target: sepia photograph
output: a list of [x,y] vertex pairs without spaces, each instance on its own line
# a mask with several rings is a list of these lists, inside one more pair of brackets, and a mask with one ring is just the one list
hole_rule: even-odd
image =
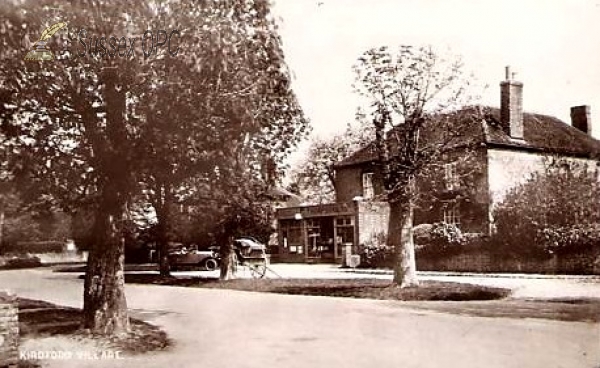
[[0,5],[0,368],[328,367],[501,368],[600,368],[600,0],[1,0]]

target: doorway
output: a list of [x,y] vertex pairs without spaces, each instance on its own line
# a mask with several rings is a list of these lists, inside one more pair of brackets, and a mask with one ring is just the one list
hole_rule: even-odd
[[327,217],[319,217],[307,219],[307,237],[306,241],[307,249],[307,258],[312,259],[330,260],[333,261],[334,257],[334,217],[331,216]]

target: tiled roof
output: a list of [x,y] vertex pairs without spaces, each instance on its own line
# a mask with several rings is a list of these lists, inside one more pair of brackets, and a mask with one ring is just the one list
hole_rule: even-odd
[[[586,157],[600,160],[600,141],[554,117],[540,114],[525,113],[523,118],[524,130],[524,140],[515,140],[510,137],[508,126],[504,126],[499,120],[500,112],[498,108],[482,107],[481,110],[485,118],[483,122],[475,120],[473,129],[468,129],[474,134],[472,138],[480,140],[489,147],[500,147],[518,150],[554,153],[569,156]],[[369,144],[355,153],[334,165],[337,167],[350,166],[377,160],[377,154],[374,143]]]
[[600,141],[552,116],[539,114],[525,113],[523,118],[524,128],[524,139],[520,141],[511,139],[508,133],[508,126],[502,126],[499,119],[500,113],[498,108],[486,108],[486,122],[484,128],[486,143],[491,146],[501,146],[509,148],[540,151],[559,154],[600,159]]
[[334,164],[335,167],[348,166],[355,165],[363,163],[375,161],[378,156],[375,145],[372,141],[366,146],[360,149],[353,154],[346,158],[341,161]]

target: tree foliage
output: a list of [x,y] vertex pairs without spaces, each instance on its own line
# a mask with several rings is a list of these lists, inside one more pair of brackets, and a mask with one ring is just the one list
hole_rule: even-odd
[[[8,5],[0,27],[2,63],[0,67],[1,94],[2,148],[8,159],[6,168],[29,198],[52,203],[68,211],[92,214],[92,241],[84,294],[85,325],[100,333],[112,334],[127,331],[129,327],[123,285],[123,240],[127,235],[132,222],[130,209],[134,202],[145,196],[159,212],[194,196],[198,192],[189,188],[197,183],[217,181],[238,169],[242,159],[253,164],[245,169],[256,171],[257,157],[268,155],[278,161],[289,152],[306,131],[307,125],[291,88],[275,26],[266,0],[243,0],[222,2],[144,1],[133,4],[109,0],[82,0],[61,4],[59,14],[52,9],[58,6],[50,0]],[[56,58],[53,62],[23,62],[23,56],[44,27],[59,20],[68,22],[68,30],[51,38]],[[142,54],[141,37],[145,31],[179,30],[177,56],[162,48],[148,58]],[[131,57],[110,56],[91,41],[111,37],[140,37]],[[85,29],[90,43],[84,55],[78,40],[80,29]],[[242,176],[230,175],[227,181],[232,189]],[[231,202],[240,190],[226,191]],[[168,219],[168,214],[159,214],[162,220]]]
[[[305,135],[308,126],[290,85],[291,80],[285,65],[279,38],[266,1],[238,1],[230,4],[192,5],[184,3],[173,6],[172,11],[187,15],[167,25],[184,29],[182,40],[187,52],[174,61],[154,66],[149,72],[156,81],[151,90],[140,97],[140,105],[146,118],[140,132],[143,149],[152,160],[142,160],[144,191],[148,202],[152,204],[158,220],[157,227],[161,245],[166,245],[175,226],[173,208],[182,205],[203,207],[201,202],[209,198],[210,206],[226,204],[217,198],[234,200],[245,191],[244,185],[260,179],[260,175],[233,181],[233,190],[226,190],[223,196],[218,195],[221,188],[211,184],[223,181],[229,171],[251,171],[256,174],[262,169],[262,161],[267,157],[279,163]],[[166,255],[163,248],[161,271],[165,272]]]
[[17,193],[12,191],[0,193],[0,252],[4,252],[8,249],[13,249],[15,244],[19,241],[33,241],[40,240],[42,233],[39,225],[34,219],[32,214],[20,211],[22,201],[20,201]]
[[317,204],[335,201],[335,170],[334,165],[371,143],[375,136],[373,124],[367,119],[360,109],[357,113],[358,124],[348,124],[343,132],[327,138],[313,138],[308,149],[308,154],[306,158],[294,171],[291,177],[302,197],[309,203]]
[[592,247],[600,245],[600,185],[597,168],[563,160],[552,160],[543,172],[536,172],[524,183],[512,189],[494,210],[494,219],[497,243],[509,254],[545,257],[550,255],[588,250]]

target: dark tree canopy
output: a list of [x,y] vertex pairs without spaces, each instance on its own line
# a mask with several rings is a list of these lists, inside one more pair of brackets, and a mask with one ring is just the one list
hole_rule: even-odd
[[[133,4],[114,0],[83,0],[58,4],[50,0],[2,3],[4,17],[0,22],[1,63],[0,68],[0,98],[1,144],[9,179],[17,182],[27,198],[39,202],[48,202],[72,212],[87,211],[94,214],[93,242],[86,279],[85,304],[86,324],[97,332],[116,333],[128,330],[122,274],[122,239],[130,221],[130,209],[134,201],[145,198],[161,207],[189,196],[196,180],[217,180],[238,168],[242,159],[253,177],[260,177],[258,163],[266,156],[279,163],[304,135],[308,126],[292,90],[275,24],[269,13],[269,1],[258,0],[214,2],[144,1]],[[54,35],[48,45],[56,60],[42,62],[22,60],[44,28],[59,21],[69,25]],[[147,30],[158,38],[160,29],[168,33],[177,30],[177,54],[165,47],[146,57],[141,44]],[[111,35],[117,39],[139,37],[132,54],[123,57],[104,52],[100,39],[104,36],[108,46]],[[87,37],[85,53],[80,39],[83,28]]]

